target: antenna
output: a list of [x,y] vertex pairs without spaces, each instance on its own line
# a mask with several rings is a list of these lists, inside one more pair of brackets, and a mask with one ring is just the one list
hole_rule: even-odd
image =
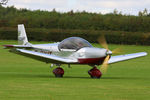
[[0,5],[6,5],[8,2],[8,0],[1,0],[0,3]]

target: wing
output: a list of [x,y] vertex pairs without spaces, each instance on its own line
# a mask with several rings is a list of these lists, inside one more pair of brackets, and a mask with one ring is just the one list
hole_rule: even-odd
[[122,61],[135,58],[145,56],[148,54],[145,52],[139,52],[141,53],[136,53],[123,55],[113,56],[109,59],[108,64],[109,64]]
[[20,55],[21,55],[35,59],[41,61],[48,63],[53,63],[58,64],[56,63],[63,64],[73,64],[78,62],[77,59],[73,59],[65,58],[50,54],[52,55],[49,54],[46,54],[33,51],[21,49],[13,49],[9,51]]

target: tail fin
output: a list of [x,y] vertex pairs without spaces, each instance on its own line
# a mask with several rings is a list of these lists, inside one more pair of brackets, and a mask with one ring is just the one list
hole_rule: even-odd
[[25,29],[23,24],[19,24],[18,27],[18,44],[21,45],[31,45],[28,41],[28,40]]

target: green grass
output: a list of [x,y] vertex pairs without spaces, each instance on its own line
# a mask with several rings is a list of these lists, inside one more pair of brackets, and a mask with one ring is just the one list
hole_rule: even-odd
[[[92,67],[84,65],[71,65],[72,68],[68,68],[67,65],[63,65],[65,73],[63,78],[55,78],[52,72],[54,68],[50,69],[50,65],[28,58],[18,55],[9,52],[1,46],[0,49],[0,100],[150,100],[150,55],[132,60],[121,62],[110,65],[107,74],[103,75],[101,79],[91,79],[87,73],[87,71]],[[124,45],[123,48],[125,53],[132,53],[144,51],[148,52],[150,54],[150,46],[144,46]],[[0,41],[0,45],[7,44],[16,44],[16,41]],[[119,45],[109,45],[110,49],[113,49],[119,47]],[[93,45],[99,47],[98,43]],[[35,43],[41,43],[39,42],[32,42]]]

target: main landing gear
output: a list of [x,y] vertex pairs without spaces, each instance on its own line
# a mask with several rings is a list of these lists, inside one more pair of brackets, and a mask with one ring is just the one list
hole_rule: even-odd
[[92,69],[88,71],[88,73],[91,77],[92,78],[100,78],[102,75],[101,71],[95,67],[92,68]]
[[[57,68],[53,70],[53,75],[54,73],[55,77],[63,77],[64,73],[63,67],[62,69],[60,66],[60,64],[56,64],[56,66],[59,66]],[[53,65],[52,64],[52,66],[53,66]]]
[[[101,71],[99,69],[98,70],[96,66],[92,66],[93,68],[92,69],[88,71],[88,73],[91,77],[92,78],[100,78],[102,75]],[[62,69],[59,64],[58,66],[57,64],[58,67],[57,68],[53,70],[53,75],[54,73],[55,77],[63,77],[64,73],[63,67]]]
[[57,67],[57,68],[53,70],[53,75],[54,73],[55,77],[63,77],[64,73],[64,72],[63,68],[59,67]]

